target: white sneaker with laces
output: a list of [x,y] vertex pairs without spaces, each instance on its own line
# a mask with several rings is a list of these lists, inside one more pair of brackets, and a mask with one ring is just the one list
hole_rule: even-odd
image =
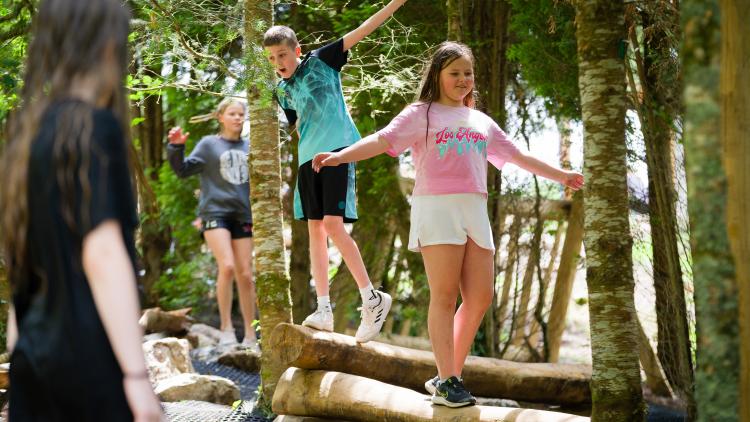
[[219,345],[229,345],[236,344],[237,340],[236,335],[234,329],[231,329],[227,330],[222,330],[219,338]]
[[302,323],[302,325],[322,331],[333,332],[333,316],[332,312],[329,307],[329,309],[323,310],[318,309],[313,313],[308,316]]
[[377,337],[381,329],[392,304],[392,299],[390,295],[386,293],[378,291],[373,291],[380,299],[373,305],[364,305],[360,308],[362,320],[355,336],[356,341],[362,343],[367,342]]

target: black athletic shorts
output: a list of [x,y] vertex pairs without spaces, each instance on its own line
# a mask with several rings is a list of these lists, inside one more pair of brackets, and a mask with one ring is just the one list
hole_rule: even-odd
[[232,219],[209,219],[207,220],[202,220],[201,225],[201,237],[205,231],[221,228],[226,229],[231,233],[231,239],[236,239],[253,237],[252,224],[251,222],[243,222]]
[[347,223],[355,222],[358,218],[356,208],[355,177],[355,163],[347,163],[334,167],[323,167],[318,174],[312,168],[312,161],[308,161],[299,168],[294,200],[294,213],[296,219],[305,220],[322,220],[325,215],[339,216],[343,217],[343,221]]

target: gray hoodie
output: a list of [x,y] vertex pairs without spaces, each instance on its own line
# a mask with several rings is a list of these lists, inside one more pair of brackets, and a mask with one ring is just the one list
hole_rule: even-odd
[[245,140],[229,141],[214,134],[201,139],[187,158],[184,157],[184,145],[168,144],[167,150],[169,163],[179,178],[183,178],[199,173],[201,190],[199,204],[199,215],[203,220],[214,219],[233,219],[243,222],[252,221],[249,196],[249,175],[248,160],[249,142]]

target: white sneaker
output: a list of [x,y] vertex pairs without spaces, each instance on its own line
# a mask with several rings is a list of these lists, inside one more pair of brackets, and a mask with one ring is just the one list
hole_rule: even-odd
[[256,339],[250,339],[246,337],[240,344],[240,347],[243,348],[248,349],[252,352],[259,354],[261,353],[261,351],[258,344]]
[[317,310],[313,313],[308,316],[302,323],[302,325],[323,331],[332,332],[333,330],[333,316],[332,312],[330,308],[327,310]]
[[219,345],[229,345],[236,344],[237,342],[236,333],[235,335],[234,329],[229,329],[231,330],[225,330],[221,331],[221,333],[219,337]]
[[381,329],[392,304],[392,299],[390,295],[386,293],[378,291],[374,291],[379,298],[378,302],[374,305],[364,305],[360,308],[362,320],[355,336],[356,341],[362,343],[372,340],[378,335]]

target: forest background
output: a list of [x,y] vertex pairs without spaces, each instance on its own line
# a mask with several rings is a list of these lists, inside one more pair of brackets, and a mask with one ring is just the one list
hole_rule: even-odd
[[[473,354],[519,360],[591,362],[591,347],[607,341],[596,332],[616,331],[623,314],[607,311],[607,295],[594,300],[589,291],[613,286],[634,302],[631,347],[604,347],[614,363],[640,360],[648,394],[675,396],[690,414],[696,413],[696,399],[717,415],[737,416],[740,392],[722,386],[739,384],[740,342],[747,354],[747,336],[740,336],[741,282],[747,262],[732,257],[726,220],[728,166],[718,136],[720,92],[721,10],[737,7],[740,2],[644,0],[624,3],[613,12],[601,8],[599,18],[623,19],[626,25],[615,48],[623,62],[624,128],[611,149],[600,152],[623,166],[615,181],[627,188],[627,207],[617,210],[625,223],[625,244],[607,272],[593,272],[582,244],[594,251],[594,236],[616,235],[617,227],[597,226],[594,207],[584,207],[584,195],[568,193],[555,183],[520,174],[511,166],[489,174],[491,219],[497,245],[495,300],[471,350]],[[178,124],[191,132],[188,150],[203,136],[218,131],[215,123],[188,124],[190,117],[211,111],[223,96],[251,97],[250,122],[255,120],[253,104],[269,108],[272,86],[260,69],[267,69],[262,53],[244,41],[268,25],[248,12],[271,2],[219,0],[128,0],[133,11],[130,73],[131,127],[141,223],[138,240],[141,273],[139,283],[144,307],[159,306],[167,310],[193,306],[193,314],[210,322],[217,313],[212,295],[216,268],[192,223],[196,216],[198,179],[177,180],[164,158],[167,128]],[[580,75],[582,46],[595,39],[582,23],[591,2],[559,0],[410,0],[389,22],[353,49],[341,77],[348,106],[360,132],[365,135],[385,126],[414,97],[424,59],[444,39],[462,40],[474,49],[479,108],[493,117],[518,144],[551,162],[595,176],[590,141],[582,138],[588,117],[580,93],[588,76]],[[374,283],[398,298],[384,331],[394,342],[425,338],[428,291],[420,256],[407,251],[409,195],[414,181],[409,155],[396,159],[383,156],[357,164],[359,221],[351,229]],[[296,175],[296,140],[282,120],[278,148],[285,251],[281,255],[291,287],[291,314],[297,323],[315,306],[310,282],[306,224],[291,219],[291,191]],[[273,20],[296,29],[305,53],[352,30],[383,5],[378,1],[324,0],[274,3]],[[17,95],[36,0],[3,0],[0,11],[0,140],[6,142],[5,121],[18,103]],[[331,284],[337,332],[357,327],[356,285],[332,248]],[[252,139],[262,133],[248,122],[245,132]],[[695,362],[702,343],[710,360]],[[3,306],[7,305],[8,284],[2,276]],[[254,195],[266,189],[252,179]],[[590,139],[597,139],[593,125],[588,128]]]

